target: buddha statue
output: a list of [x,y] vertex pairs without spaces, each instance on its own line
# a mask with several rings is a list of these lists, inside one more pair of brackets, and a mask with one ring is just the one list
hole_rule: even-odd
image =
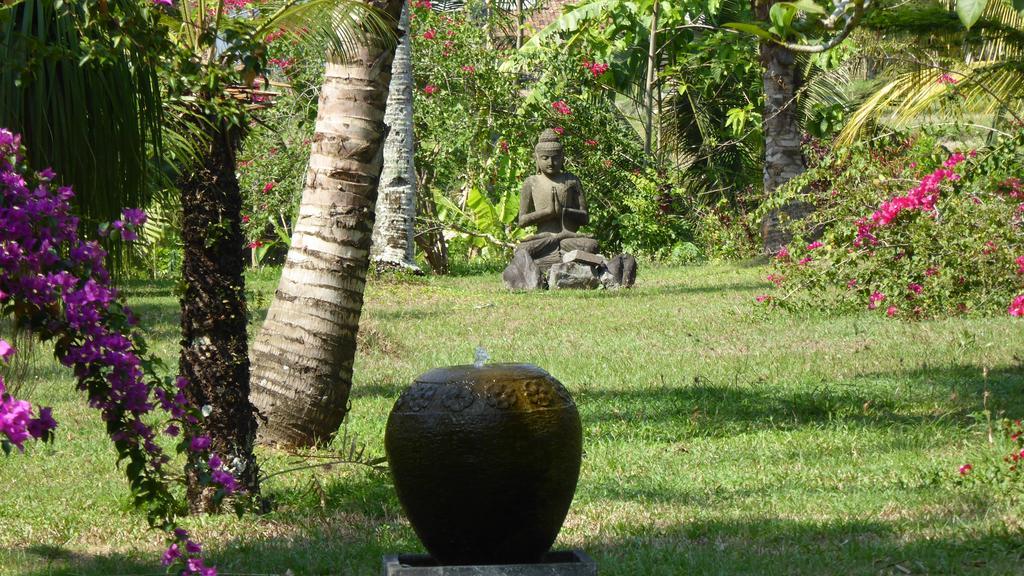
[[524,239],[516,248],[516,252],[526,251],[540,269],[545,270],[562,261],[562,255],[573,250],[597,254],[599,249],[596,240],[589,236],[576,232],[589,222],[589,215],[580,180],[574,175],[563,171],[564,161],[563,148],[558,135],[554,130],[548,129],[541,134],[535,147],[535,159],[538,172],[524,180],[520,197],[519,226],[537,225],[537,233]]

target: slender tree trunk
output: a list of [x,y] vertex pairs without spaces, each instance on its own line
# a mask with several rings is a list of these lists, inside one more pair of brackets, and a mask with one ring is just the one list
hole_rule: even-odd
[[[252,451],[256,433],[256,423],[249,400],[249,361],[247,351],[247,321],[243,267],[244,238],[241,227],[242,198],[235,172],[235,153],[239,139],[236,129],[215,122],[216,132],[211,139],[204,164],[180,181],[183,217],[182,236],[184,247],[183,269],[184,291],[181,297],[181,339],[180,373],[191,382],[186,392],[191,402],[198,407],[210,406],[211,411],[203,421],[203,432],[212,439],[212,450],[219,454],[249,493],[258,494],[258,470]],[[188,498],[193,511],[214,511],[213,489],[202,490],[190,465],[188,471]]]
[[654,106],[654,89],[657,77],[657,37],[659,10],[660,1],[655,1],[652,8],[652,15],[649,33],[649,40],[647,66],[645,85],[645,105],[646,111],[644,151],[645,157],[644,164],[648,164],[652,149]]
[[433,172],[425,169],[418,173],[417,182],[417,212],[421,230],[416,236],[416,243],[430,266],[434,274],[445,275],[449,273],[449,264],[447,244],[444,234],[444,228],[441,222],[435,200],[430,189],[433,179]]
[[515,46],[517,50],[522,48],[524,37],[525,14],[524,11],[524,0],[516,0],[516,12],[517,16],[516,23],[516,42]]
[[[385,133],[384,116],[394,49],[383,42],[372,42],[359,48],[343,62],[329,57],[320,98],[314,138],[298,217],[276,295],[252,351],[254,364],[252,400],[261,417],[259,441],[290,446],[309,445],[329,439],[346,415],[367,268]],[[402,0],[385,0],[376,4],[397,22],[402,6]]]
[[416,177],[414,162],[413,101],[413,74],[410,38],[407,33],[409,28],[408,4],[403,9],[399,26],[403,34],[397,46],[391,72],[391,79],[384,121],[388,128],[383,154],[383,164],[373,232],[371,254],[377,268],[399,268],[421,273],[415,261]]
[[[764,69],[763,76],[765,106],[763,128],[765,140],[764,185],[765,196],[769,196],[781,185],[804,172],[805,168],[802,152],[802,136],[797,116],[796,95],[800,80],[794,52],[773,42],[762,41],[760,45],[761,62]],[[768,214],[762,223],[763,250],[771,255],[791,240],[791,235],[785,228],[786,223],[804,216],[812,210],[807,203],[793,202],[781,209]],[[757,7],[757,16],[767,20],[771,2],[765,2]]]

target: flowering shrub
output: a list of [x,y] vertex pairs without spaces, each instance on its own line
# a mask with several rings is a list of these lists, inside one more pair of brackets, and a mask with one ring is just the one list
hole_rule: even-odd
[[[210,440],[198,434],[200,411],[188,403],[183,392],[188,383],[183,378],[163,379],[154,373],[160,359],[149,356],[132,311],[121,304],[104,265],[104,252],[95,241],[83,241],[78,234],[78,219],[70,213],[71,188],[54,186],[55,174],[49,169],[33,174],[25,166],[19,136],[0,128],[0,313],[44,340],[54,340],[56,359],[73,370],[79,390],[85,392],[90,406],[99,410],[120,460],[129,462],[124,468],[137,506],[145,510],[150,525],[172,532],[176,529],[175,519],[182,507],[172,487],[172,479],[165,467],[171,460],[158,442],[158,434],[150,424],[157,405],[168,414],[164,435],[178,438],[177,451],[202,452],[207,464],[196,473],[218,489],[217,499],[236,491],[236,481],[214,454],[208,454]],[[41,408],[33,419],[29,402],[11,397],[0,379],[0,442],[8,453],[12,445],[21,449],[28,437],[49,440],[56,425],[49,408]],[[198,556],[200,548],[181,530],[173,536],[188,552],[180,557],[183,574],[215,574]],[[125,209],[124,218],[100,230],[129,241],[146,219],[142,210]],[[0,356],[5,362],[15,352],[8,342],[0,340]]]
[[285,253],[300,199],[309,155],[324,60],[323,51],[314,52],[291,36],[271,35],[268,48],[270,77],[288,86],[274,87],[279,94],[273,98],[273,106],[257,111],[244,140],[237,165],[240,189],[243,195],[243,211],[242,224],[247,246],[252,250],[254,263],[269,261]]
[[[474,18],[472,10],[448,13],[432,11],[428,5],[416,2],[410,15],[415,87],[416,165],[424,196],[440,195],[463,208],[471,191],[481,191],[492,205],[517,204],[521,183],[536,170],[532,151],[540,132],[549,127],[560,133],[566,156],[565,169],[577,175],[583,184],[592,221],[584,231],[594,233],[604,250],[658,246],[665,237],[688,236],[682,228],[668,234],[664,227],[677,225],[682,218],[662,212],[663,196],[647,177],[634,178],[634,172],[643,168],[642,144],[607,104],[613,92],[602,82],[612,75],[608,64],[591,62],[593,57],[554,52],[525,57],[515,51],[489,48],[485,30]],[[442,216],[441,225],[449,230],[450,252],[456,255],[507,258],[510,254],[508,247],[489,242],[481,233],[504,239],[502,230],[467,230],[472,233],[452,237],[451,231],[469,227],[463,222]]]
[[891,317],[920,318],[975,312],[1024,315],[1024,280],[1018,260],[1024,255],[1022,227],[1024,199],[1014,174],[1020,173],[1024,156],[1019,137],[982,152],[944,154],[930,139],[894,139],[879,146],[861,146],[845,159],[820,150],[813,168],[793,185],[805,189],[819,210],[803,224],[802,233],[774,259],[772,277],[783,279],[771,302],[775,305],[805,305],[815,307],[877,310]]

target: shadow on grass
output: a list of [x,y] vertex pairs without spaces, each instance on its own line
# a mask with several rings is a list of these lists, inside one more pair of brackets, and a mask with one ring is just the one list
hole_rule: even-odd
[[[677,576],[687,574],[716,575],[795,575],[1018,574],[1024,553],[1020,536],[1000,526],[954,537],[908,537],[899,521],[867,520],[805,521],[763,517],[731,520],[698,520],[682,525],[636,525],[607,527],[613,533],[584,536],[581,547],[594,557],[603,575]],[[345,516],[309,517],[286,535],[245,537],[229,541],[208,556],[222,574],[345,574],[369,576],[379,574],[382,554],[422,550],[407,524],[396,519],[367,523]],[[164,573],[156,558],[151,563],[129,555],[63,555],[49,547],[31,547],[22,551],[27,558],[39,560],[26,575],[157,574]]]
[[859,575],[952,574],[1004,574],[1019,573],[1022,556],[1022,544],[1019,536],[1000,531],[967,535],[962,538],[906,539],[899,523],[871,520],[846,520],[820,523],[769,518],[717,521],[699,521],[683,526],[655,527],[635,536],[608,539],[591,537],[585,545],[606,574],[680,575],[685,574],[720,575],[825,574]]
[[[967,425],[972,414],[982,411],[981,396],[986,389],[990,392],[989,406],[996,412],[1003,411],[1008,416],[1024,416],[1024,398],[1018,393],[1024,386],[1024,371],[1012,366],[989,371],[987,380],[982,378],[980,368],[971,365],[860,375],[848,381],[820,384],[810,389],[806,385],[797,391],[768,382],[718,384],[698,376],[690,384],[663,384],[632,390],[584,389],[576,394],[586,427],[608,422],[619,422],[633,426],[657,425],[663,432],[712,436],[741,433],[748,430],[785,429],[818,423],[851,424],[876,427],[911,426],[941,422],[946,426]],[[935,399],[936,409],[930,413],[919,412],[922,397]],[[879,382],[869,388],[863,384],[873,381]]]

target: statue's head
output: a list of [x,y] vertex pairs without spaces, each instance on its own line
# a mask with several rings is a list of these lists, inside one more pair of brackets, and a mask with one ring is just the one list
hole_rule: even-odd
[[537,170],[548,176],[556,176],[562,172],[564,164],[564,157],[563,148],[558,133],[551,129],[546,129],[541,134],[535,147],[535,158]]

